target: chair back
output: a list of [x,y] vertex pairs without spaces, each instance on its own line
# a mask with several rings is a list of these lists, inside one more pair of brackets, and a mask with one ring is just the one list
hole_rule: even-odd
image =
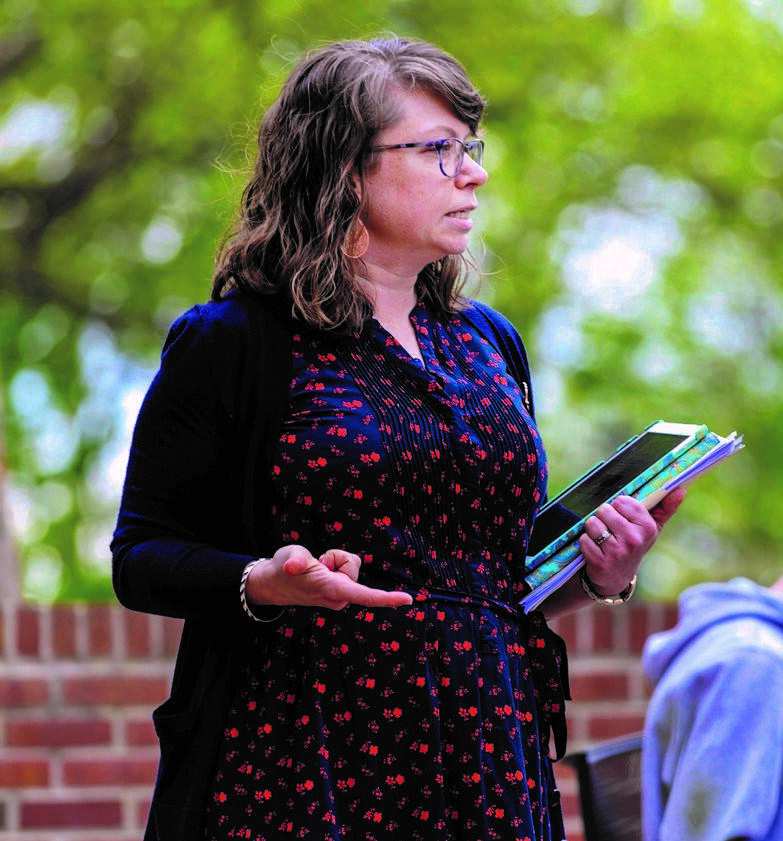
[[621,738],[598,743],[590,747],[567,754],[562,761],[573,767],[577,774],[580,806],[582,814],[585,841],[641,841],[642,835],[641,810],[641,764],[642,732]]

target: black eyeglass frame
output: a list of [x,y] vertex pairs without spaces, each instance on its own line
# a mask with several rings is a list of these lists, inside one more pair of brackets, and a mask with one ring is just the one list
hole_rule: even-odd
[[[446,178],[455,178],[460,171],[466,154],[481,167],[483,161],[484,143],[483,139],[476,139],[464,142],[457,138],[443,138],[438,140],[394,144],[371,147],[371,151],[376,152],[399,149],[428,148],[434,148],[437,153],[440,171]],[[451,143],[458,144],[459,151],[455,166],[455,171],[449,174],[444,167],[443,152],[445,145]]]

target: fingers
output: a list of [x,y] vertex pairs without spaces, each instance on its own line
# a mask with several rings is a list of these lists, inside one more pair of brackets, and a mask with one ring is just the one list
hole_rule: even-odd
[[613,530],[612,523],[619,527],[619,522],[615,516],[615,512],[619,514],[631,524],[640,528],[645,536],[650,538],[654,541],[664,524],[673,516],[684,500],[686,493],[685,488],[678,488],[667,495],[652,511],[648,512],[638,500],[628,496],[617,497],[610,505],[603,505],[596,512],[599,518],[605,522],[609,528]]
[[579,538],[579,545],[586,562],[588,574],[593,582],[599,586],[601,592],[613,593],[622,590],[637,571],[643,557],[654,542],[658,532],[658,527],[654,519],[641,503],[629,497],[619,497],[611,503],[600,506],[595,515],[589,518],[585,525],[585,533]]
[[642,528],[648,529],[652,527],[650,514],[641,502],[629,496],[618,496],[611,503],[600,506],[597,513],[602,520],[606,516],[618,525],[618,517]]
[[628,496],[621,496],[599,507],[594,515],[586,520],[584,533],[579,539],[579,546],[587,564],[587,572],[591,580],[599,586],[601,592],[611,593],[620,592],[636,573],[644,555],[652,547],[663,525],[675,512],[684,499],[684,490],[678,489],[670,493],[650,513],[639,501]]
[[284,571],[289,575],[294,576],[301,575],[307,572],[314,560],[310,552],[303,547],[297,546],[284,547],[284,549],[293,551],[286,552],[280,549],[275,555],[273,559],[282,561]]
[[612,503],[601,505],[596,513],[598,518],[610,530],[619,541],[634,544],[641,542],[651,545],[658,533],[657,524],[645,507],[637,500],[627,496],[616,497]]
[[336,549],[332,549],[321,555],[318,561],[332,570],[338,570],[352,579],[357,582],[362,560],[358,555],[342,550]]
[[660,528],[671,518],[681,505],[686,496],[686,492],[685,488],[678,488],[669,493],[650,513]]
[[359,572],[362,562],[360,556],[340,549],[330,549],[317,559],[303,546],[286,546],[276,552],[273,560],[280,564],[279,569],[284,573],[282,580],[277,579],[275,603],[296,605],[317,606],[338,610],[352,603],[376,607],[397,607],[412,604],[412,597],[407,593],[400,591],[389,591],[368,587],[358,583]]
[[359,584],[358,580],[361,558],[357,555],[340,550],[330,550],[319,558],[319,563],[331,570],[327,586],[332,588],[328,595],[328,602],[325,606],[339,610],[351,603],[374,607],[396,607],[412,603],[412,597],[407,593],[400,591],[388,591]]
[[398,607],[412,604],[413,600],[411,595],[402,591],[386,591],[361,585],[353,582],[352,586],[340,587],[341,594],[345,599],[333,609],[341,609],[349,604],[357,604],[369,607]]
[[582,553],[588,562],[594,560],[604,560],[609,557],[610,551],[620,546],[617,536],[600,521],[595,517],[591,517],[586,524],[585,531],[578,540]]
[[340,609],[350,603],[376,607],[396,607],[411,604],[413,600],[409,594],[401,591],[387,591],[358,584],[358,577],[362,561],[359,555],[338,549],[333,549],[326,552],[319,558],[319,562],[343,576],[352,582],[352,586],[340,581],[337,586],[344,593],[345,601],[336,609]]
[[595,516],[588,519],[585,526],[585,533],[597,547],[601,547],[606,542],[615,538],[614,532],[606,526],[602,520]]

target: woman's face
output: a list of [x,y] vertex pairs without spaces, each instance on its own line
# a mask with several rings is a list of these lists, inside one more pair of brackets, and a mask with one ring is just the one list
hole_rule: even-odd
[[[444,176],[439,166],[437,151],[431,148],[388,149],[379,153],[379,163],[365,178],[366,211],[363,219],[369,234],[369,247],[363,259],[371,274],[373,266],[401,275],[417,275],[424,266],[447,255],[460,253],[467,247],[473,223],[470,217],[477,205],[476,190],[487,181],[487,172],[466,154],[457,175],[452,178]],[[395,125],[380,132],[373,145],[379,146],[454,138],[464,141],[471,139],[468,126],[460,121],[440,99],[425,91],[397,93],[401,117]]]

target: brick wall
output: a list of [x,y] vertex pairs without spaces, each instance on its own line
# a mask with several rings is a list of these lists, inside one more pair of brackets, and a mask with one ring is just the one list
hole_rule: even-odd
[[[114,606],[67,606],[44,608],[10,604],[0,614],[0,841],[140,841],[157,761],[157,746],[150,719],[151,709],[165,699],[179,633],[179,622],[130,612]],[[569,706],[569,745],[574,747],[641,729],[648,695],[638,661],[645,636],[674,623],[673,607],[635,602],[622,609],[597,608],[566,617],[554,625],[568,643],[573,701]],[[570,841],[582,841],[576,787],[571,770],[561,765],[557,776],[564,798]]]

